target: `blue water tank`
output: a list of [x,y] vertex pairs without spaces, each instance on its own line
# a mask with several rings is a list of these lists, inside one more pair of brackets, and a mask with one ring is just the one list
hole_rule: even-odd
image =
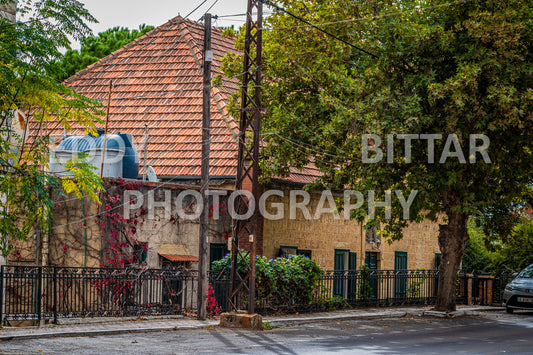
[[[116,134],[110,135],[108,134],[106,139],[105,140],[106,150],[111,150],[115,149],[117,150],[124,151],[126,147],[126,145],[123,139],[120,135],[121,134]],[[102,134],[95,138],[95,144],[97,144],[93,147],[97,149],[102,149],[104,144],[104,134]]]
[[90,135],[84,136],[80,136],[75,135],[69,136],[64,138],[62,142],[59,145],[56,150],[59,151],[84,152],[91,148],[95,147],[95,141],[96,137]]
[[[132,134],[121,134],[119,131],[118,134],[107,135],[106,142],[106,151],[113,152],[115,158],[122,156],[122,161],[120,163],[122,167],[122,178],[137,179],[139,171],[139,157],[136,149],[133,143]],[[104,134],[103,130],[98,130],[98,136],[89,135],[81,136],[76,135],[65,137],[56,149],[56,153],[66,157],[72,157],[71,153],[86,152],[93,154],[102,150],[104,142]],[[60,167],[56,167],[57,163],[54,159],[50,163],[51,171],[60,170]],[[98,169],[100,165],[96,164]],[[106,165],[108,160],[106,158]]]
[[138,178],[139,170],[139,157],[136,149],[133,144],[132,134],[121,134],[119,131],[118,135],[123,139],[125,146],[123,161],[123,178],[136,179]]

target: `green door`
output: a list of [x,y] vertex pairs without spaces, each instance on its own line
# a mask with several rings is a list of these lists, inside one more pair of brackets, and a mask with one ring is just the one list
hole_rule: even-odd
[[406,298],[407,280],[407,252],[396,251],[395,254],[395,298]]
[[334,295],[336,295],[344,297],[344,277],[343,277],[345,269],[345,261],[346,253],[350,251],[345,250],[335,249],[334,264],[334,285],[333,291]]
[[224,258],[227,252],[226,245],[227,244],[221,244],[211,243],[210,246],[210,269],[212,269],[212,265],[214,261],[220,260]]
[[[377,270],[378,258],[378,253],[376,252],[366,252],[365,255],[365,266],[370,270]],[[371,289],[370,298],[375,299],[377,298],[377,276],[375,272],[370,271],[368,282]]]

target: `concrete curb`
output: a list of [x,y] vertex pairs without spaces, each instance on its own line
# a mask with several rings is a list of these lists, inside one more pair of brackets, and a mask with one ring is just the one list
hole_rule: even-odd
[[[176,320],[170,324],[157,326],[148,324],[145,326],[127,328],[126,322],[119,325],[119,329],[105,329],[112,327],[112,324],[102,325],[102,327],[94,329],[69,329],[64,326],[58,327],[51,327],[48,329],[39,328],[13,329],[5,329],[7,334],[1,334],[5,331],[0,330],[0,342],[13,340],[47,338],[60,337],[73,337],[107,335],[112,335],[132,333],[157,332],[179,330],[202,329],[218,326],[218,320],[209,320],[204,322],[186,319],[181,325],[180,320]],[[269,322],[272,327],[278,327],[321,322],[339,321],[346,320],[393,318],[401,318],[410,315],[414,316],[443,317],[447,316],[445,312],[436,312],[421,308],[397,311],[352,312],[354,313],[320,315],[319,313],[312,316],[292,317],[265,317],[264,321]],[[473,315],[477,315],[481,312],[500,311],[506,309],[503,307],[472,307],[465,309],[459,309],[454,316]],[[95,323],[89,323],[94,327]]]
[[132,333],[138,333],[155,332],[179,330],[202,329],[218,326],[218,321],[211,321],[208,323],[203,323],[195,325],[189,324],[180,325],[155,327],[151,326],[139,328],[105,329],[73,330],[59,330],[55,331],[52,329],[46,332],[16,334],[6,335],[0,335],[0,342],[13,340],[32,339],[44,338],[65,337],[95,336],[104,335],[112,335]]
[[[412,310],[404,311],[382,312],[370,312],[355,314],[345,314],[322,316],[294,318],[282,319],[270,319],[266,316],[265,321],[270,321],[270,325],[278,327],[285,326],[319,322],[365,319],[390,318],[401,318],[409,315],[416,316],[445,317],[447,312],[440,312],[417,309]],[[483,306],[481,307],[474,307],[466,309],[460,309],[450,314],[454,315],[448,318],[470,315],[479,315],[480,312],[500,311],[506,309],[503,307],[493,307]]]
[[[265,317],[265,321],[270,321],[270,325],[278,327],[319,322],[339,321],[344,320],[370,319],[385,318],[400,318],[405,316],[408,314],[412,314],[417,312],[413,312],[397,311],[399,312],[375,313],[347,314],[342,315],[326,316],[308,317],[285,319],[276,319],[270,320]],[[423,313],[420,310],[418,313]]]
[[443,318],[453,318],[461,316],[476,316],[480,314],[480,312],[490,312],[504,310],[504,307],[490,307],[492,308],[480,307],[479,308],[473,307],[475,308],[464,309],[460,309],[453,312],[447,312],[433,311],[431,310],[422,312],[422,316],[436,317]]

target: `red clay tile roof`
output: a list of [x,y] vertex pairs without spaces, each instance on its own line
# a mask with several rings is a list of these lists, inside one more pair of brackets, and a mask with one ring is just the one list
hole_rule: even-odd
[[317,178],[323,176],[323,173],[313,164],[311,163],[306,166],[300,171],[299,169],[291,167],[290,170],[290,175],[286,177],[276,177],[275,179],[279,180],[306,184],[315,182]]
[[158,254],[162,257],[168,260],[173,262],[180,261],[187,261],[198,262],[199,260],[199,258],[195,256],[189,255],[176,255]]
[[[149,139],[148,144],[147,164],[153,167],[158,176],[174,176],[195,177],[201,174],[202,87],[203,83],[201,67],[203,40],[203,25],[177,17],[164,24],[66,80],[65,84],[72,87],[79,93],[107,104],[109,81],[113,80],[112,96],[109,119],[109,133],[129,133],[133,135],[142,163],[144,126],[148,124]],[[238,89],[238,78],[227,81],[221,87],[212,89],[210,176],[235,176],[237,161],[237,147],[235,139],[238,129],[234,119],[227,115],[225,108],[229,95]],[[214,58],[212,65],[213,75],[220,74],[221,57],[230,51],[234,52],[233,39],[222,36],[219,29],[214,28],[212,35]],[[66,134],[83,134],[83,130],[78,128]],[[44,134],[63,134],[62,130],[55,129]]]
[[[64,82],[79,93],[107,104],[107,100],[110,80],[114,80],[109,119],[109,133],[132,133],[142,164],[144,126],[148,124],[149,137],[147,161],[159,177],[197,177],[201,175],[201,136],[202,114],[202,71],[203,25],[177,16],[166,23],[69,78]],[[210,176],[235,176],[238,151],[236,141],[238,127],[235,121],[226,111],[226,105],[230,94],[238,89],[240,77],[225,81],[223,85],[212,89]],[[213,76],[221,73],[221,58],[228,52],[236,52],[232,38],[223,37],[219,29],[213,28],[212,41],[214,60],[212,64]],[[295,169],[290,177],[283,179],[295,182],[312,182],[318,175],[314,165],[301,172]],[[63,134],[63,129],[44,129],[44,135]],[[66,134],[84,134],[79,126]]]

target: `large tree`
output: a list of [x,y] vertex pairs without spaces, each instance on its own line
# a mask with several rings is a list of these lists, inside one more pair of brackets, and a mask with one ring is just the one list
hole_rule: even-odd
[[[524,201],[530,200],[533,173],[532,60],[531,46],[533,5],[530,1],[508,0],[483,0],[475,1],[423,0],[348,2],[333,0],[277,0],[275,5],[284,7],[286,11],[278,9],[267,20],[264,42],[264,138],[267,144],[263,152],[270,157],[263,165],[264,174],[287,172],[289,166],[303,166],[313,161],[325,174],[321,184],[336,189],[350,188],[364,192],[373,190],[382,200],[389,190],[401,190],[407,198],[412,190],[419,191],[405,219],[400,204],[393,193],[391,218],[387,218],[386,209],[378,208],[374,219],[367,222],[369,227],[380,223],[391,240],[402,238],[402,228],[427,218],[440,222],[438,241],[442,254],[436,310],[455,311],[457,272],[468,240],[467,221],[472,213],[481,213],[486,220],[485,226],[499,227],[498,233],[510,232]],[[352,212],[352,217],[366,222],[368,218],[368,198],[361,208]],[[429,134],[442,136],[423,136],[410,142],[410,161],[406,157],[406,134],[414,135]],[[330,36],[289,15],[287,11],[318,26],[338,38]],[[226,59],[226,73],[235,73],[239,70],[231,56]],[[490,144],[484,154],[469,150],[471,136],[475,147]],[[365,161],[364,142],[374,162]],[[380,161],[374,152],[378,146],[384,155]],[[387,143],[387,134],[394,134],[393,146]]]
[[[77,94],[71,89],[63,86],[48,74],[52,68],[52,62],[60,56],[60,48],[69,46],[69,36],[80,38],[91,33],[85,21],[95,21],[80,2],[72,0],[52,0],[44,1],[18,0],[18,14],[22,20],[14,23],[0,16],[0,196],[2,203],[0,210],[0,251],[6,254],[12,246],[13,240],[26,238],[31,230],[47,232],[51,222],[53,204],[52,195],[73,192],[80,196],[86,194],[97,201],[96,193],[101,187],[101,181],[83,159],[70,159],[65,166],[72,173],[71,178],[59,178],[47,172],[49,137],[41,132],[44,126],[62,126],[68,129],[73,122],[86,127],[88,131],[93,131],[101,113],[100,104]],[[0,4],[7,4],[9,0],[0,0]]]
[[68,49],[62,57],[55,63],[52,74],[57,80],[62,81],[73,75],[77,72],[96,62],[100,59],[123,47],[127,44],[149,32],[155,28],[152,26],[143,25],[139,25],[139,29],[131,30],[127,28],[117,27],[112,28],[100,33],[96,36],[86,36],[80,39],[81,48],[79,50],[73,49]]

